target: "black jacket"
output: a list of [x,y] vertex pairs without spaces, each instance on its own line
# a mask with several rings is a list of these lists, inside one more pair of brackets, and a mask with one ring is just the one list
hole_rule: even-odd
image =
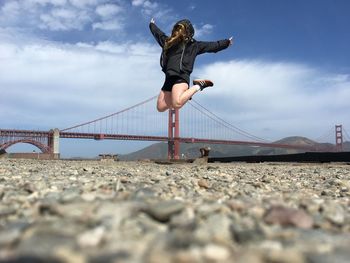
[[[181,48],[181,56],[179,56],[179,59],[173,60],[172,65],[167,64],[168,59],[166,55],[163,50],[160,60],[160,62],[163,72],[167,72],[169,68],[173,68],[176,66],[179,70],[179,74],[183,74],[189,75],[192,73],[195,60],[196,56],[208,52],[217,52],[222,50],[228,47],[230,43],[228,39],[211,42],[197,41],[193,39],[183,45],[179,44],[177,48]],[[163,48],[166,40],[168,36],[157,27],[154,23],[150,23],[149,27],[152,33],[159,45]],[[178,65],[173,65],[174,63],[178,63]]]

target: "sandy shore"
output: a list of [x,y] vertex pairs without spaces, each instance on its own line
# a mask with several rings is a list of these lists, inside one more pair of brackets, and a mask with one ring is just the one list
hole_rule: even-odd
[[297,164],[273,163],[251,164],[242,163],[220,164],[158,164],[150,162],[49,161],[0,159],[0,261],[7,262],[99,262],[277,262],[350,262],[350,164]]

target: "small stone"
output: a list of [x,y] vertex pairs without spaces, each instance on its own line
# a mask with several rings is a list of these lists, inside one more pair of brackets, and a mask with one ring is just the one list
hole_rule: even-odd
[[34,184],[28,182],[26,183],[22,186],[23,190],[24,190],[30,194],[36,191],[37,190]]
[[135,191],[135,193],[133,195],[133,199],[142,200],[149,199],[153,199],[158,196],[157,195],[156,191],[150,188],[144,187],[146,188],[141,188]]
[[121,185],[121,180],[119,176],[116,180],[114,187],[114,191],[117,192],[124,190],[123,189]]
[[230,227],[230,230],[232,234],[234,240],[238,243],[243,245],[250,242],[254,242],[262,240],[264,238],[264,234],[262,230],[262,229],[257,226],[254,226],[251,228],[244,227],[238,224],[233,223]]
[[200,158],[196,158],[193,162],[193,164],[200,165],[206,165],[208,162],[208,157],[204,157]]
[[125,183],[130,183],[131,182],[129,178],[124,176],[118,178],[120,178],[120,183],[127,184]]
[[332,223],[340,226],[344,224],[345,220],[345,212],[342,206],[337,203],[333,202],[329,202],[322,205],[322,213],[326,219],[330,221]]
[[9,229],[7,230],[2,230],[0,233],[0,247],[2,248],[7,247],[12,245],[19,240],[21,235],[21,231],[18,229]]
[[198,262],[202,262],[201,252],[199,248],[195,247],[192,248],[188,250],[181,250],[177,252],[176,253],[173,258],[172,262],[181,263],[189,263]]
[[266,240],[262,242],[259,246],[259,247],[265,251],[268,250],[266,251],[275,250],[280,250],[278,251],[282,250],[283,247],[281,243],[277,241],[270,240]]
[[239,252],[235,257],[236,260],[232,262],[243,263],[266,263],[266,262],[263,258],[262,252],[260,250],[254,249],[244,249],[243,251],[239,251]]
[[[68,248],[63,247],[59,247],[61,248],[56,249],[53,254],[58,258],[60,262],[71,263],[83,263],[87,262],[86,257],[83,255],[72,250]],[[57,261],[52,261],[55,262]]]
[[228,207],[232,209],[234,211],[240,212],[244,210],[246,207],[244,203],[242,201],[238,200],[229,200],[227,203]]
[[[77,170],[72,170],[71,169],[70,174],[76,176],[80,174],[79,173]],[[77,179],[75,176],[75,180]]]
[[305,210],[312,214],[317,214],[320,209],[322,203],[324,203],[324,200],[322,199],[306,199],[301,201],[300,207],[304,208]]
[[25,254],[34,255],[32,254],[41,255],[49,255],[61,247],[73,247],[75,244],[74,238],[72,236],[68,236],[64,234],[58,233],[54,231],[37,229],[35,230],[30,229],[30,230],[26,232],[24,236],[22,236],[21,241],[17,247],[17,251],[21,254]]
[[83,193],[81,196],[82,200],[89,202],[91,202],[95,200],[96,199],[96,195],[92,193]]
[[191,208],[186,208],[178,214],[175,215],[171,217],[169,225],[172,227],[178,227],[191,229],[195,228],[196,223],[195,220],[195,214],[193,209]]
[[265,251],[265,257],[264,257],[266,262],[270,262],[289,263],[304,263],[306,262],[304,257],[302,253],[299,251],[295,249],[284,249],[286,250],[272,249],[274,250],[269,250]]
[[84,167],[83,170],[84,172],[91,173],[93,172],[93,168],[91,167]]
[[76,181],[79,179],[75,176],[70,176],[68,179],[71,181]]
[[114,251],[110,253],[106,252],[102,253],[99,253],[91,257],[90,256],[88,261],[84,261],[86,262],[93,263],[100,263],[107,262],[114,263],[112,262],[118,263],[118,262],[122,263],[131,262],[130,257],[131,259],[131,255],[135,254],[134,251],[130,251],[130,252],[123,250],[120,251]]
[[196,211],[199,216],[202,217],[206,217],[211,215],[212,214],[219,212],[223,210],[224,206],[216,202],[214,203],[205,203],[196,208],[197,211]]
[[5,217],[16,213],[16,209],[2,205],[0,205],[0,218],[3,217]]
[[306,256],[307,258],[307,262],[314,263],[349,263],[350,254],[348,248],[346,249],[341,249],[332,253],[310,253]]
[[79,235],[77,240],[79,245],[80,246],[84,248],[89,247],[95,247],[99,245],[102,242],[104,234],[105,234],[105,229],[103,226],[99,226],[94,229],[90,230]]
[[64,190],[62,194],[61,195],[60,201],[64,203],[72,202],[72,201],[80,199],[80,190],[77,188],[69,188],[65,190]]
[[266,213],[264,217],[264,221],[269,224],[278,224],[284,226],[294,226],[305,229],[312,228],[313,224],[313,220],[312,217],[302,210],[299,210],[282,206],[272,206]]
[[172,216],[181,212],[185,207],[184,203],[181,202],[177,200],[170,200],[166,201],[163,201],[153,204],[149,206],[143,211],[152,217],[153,218],[161,222],[166,222],[170,220],[171,216]]
[[232,242],[232,240],[230,228],[231,222],[230,218],[226,215],[219,213],[215,214],[211,214],[208,218],[198,225],[194,233],[196,239],[199,243],[204,244],[210,242],[214,242],[218,244],[226,245],[230,245]]
[[213,244],[208,244],[210,245],[206,245],[203,251],[204,259],[210,262],[222,262],[228,260],[230,257],[230,251],[226,247],[220,246]]
[[253,216],[253,217],[258,219],[260,220],[264,215],[265,211],[263,207],[259,206],[254,206],[249,209],[249,214]]
[[198,185],[203,188],[208,189],[209,187],[208,181],[205,179],[201,179],[198,181]]

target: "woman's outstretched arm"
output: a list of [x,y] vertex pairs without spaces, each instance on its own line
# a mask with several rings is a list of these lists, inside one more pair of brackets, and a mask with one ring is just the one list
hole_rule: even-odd
[[217,52],[227,48],[228,47],[233,44],[233,38],[231,37],[228,39],[210,42],[202,41],[197,41],[198,47],[198,53],[196,54],[200,54],[208,52]]
[[157,27],[155,23],[155,20],[152,18],[149,25],[151,31],[154,37],[160,46],[163,47],[167,36],[164,32]]

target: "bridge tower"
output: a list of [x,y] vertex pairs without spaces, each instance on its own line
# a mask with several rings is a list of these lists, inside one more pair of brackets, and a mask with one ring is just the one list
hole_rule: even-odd
[[336,145],[336,151],[339,151],[337,152],[343,151],[343,140],[342,125],[335,125],[335,129]]
[[179,109],[169,109],[168,131],[168,159],[179,159],[180,147],[179,139],[180,135],[179,128]]
[[59,141],[60,137],[59,133],[59,129],[56,128],[51,130],[50,131],[48,139],[48,145],[50,149],[51,153],[52,154],[54,159],[59,159],[60,155],[59,148]]

